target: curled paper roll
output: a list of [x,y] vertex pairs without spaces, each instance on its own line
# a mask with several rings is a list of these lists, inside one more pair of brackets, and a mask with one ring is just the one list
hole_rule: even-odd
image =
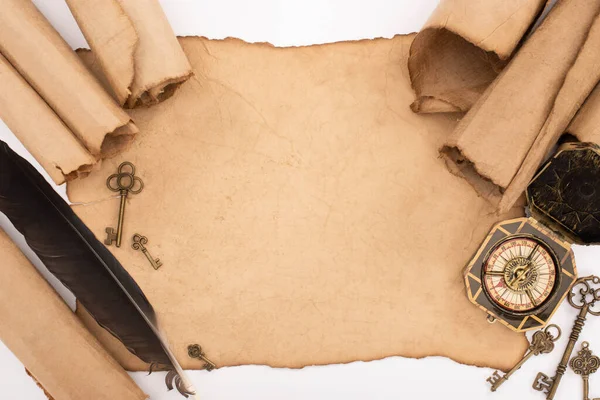
[[4,57],[0,54],[0,117],[48,173],[56,184],[60,184],[72,178],[88,174],[92,167],[96,162],[95,158],[86,150],[43,99],[39,96],[9,63]]
[[498,207],[501,212],[510,209],[521,195],[540,164],[552,149],[600,78],[600,54],[596,51],[600,43],[600,27],[597,16],[600,11],[600,3],[583,0],[565,0],[558,3],[545,20],[459,124],[442,149],[444,155],[451,170],[467,179],[476,190]]
[[[2,0],[0,4],[0,52],[37,92],[59,117],[89,152],[98,159],[112,156],[126,148],[132,141],[137,129],[129,117],[114,101],[85,67],[73,51],[29,0]],[[21,118],[32,118],[29,114]],[[43,130],[43,126],[39,126],[39,130]]]
[[50,395],[55,399],[68,400],[93,399],[98,400],[141,400],[147,397],[126,373],[85,328],[62,300],[1,229],[0,231],[0,253],[4,259],[1,266],[0,293],[0,338],[25,366]]
[[155,104],[171,96],[180,84],[189,78],[192,73],[191,67],[168,22],[160,5],[157,0],[66,0],[80,28],[99,62],[104,75],[118,102],[129,108],[137,106]]
[[542,9],[546,0],[442,0],[412,44],[408,65],[412,85],[418,97],[411,106],[414,112],[425,113],[467,111],[496,77]]

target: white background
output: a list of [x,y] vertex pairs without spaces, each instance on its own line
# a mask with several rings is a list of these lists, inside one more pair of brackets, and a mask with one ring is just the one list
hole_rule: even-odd
[[[491,393],[486,378],[494,371],[458,364],[442,357],[432,357],[420,360],[395,357],[373,362],[305,368],[301,370],[274,369],[263,366],[249,366],[220,369],[212,372],[190,371],[189,375],[196,386],[199,398],[207,400],[226,399],[343,399],[459,398],[463,400],[478,399],[543,399],[543,395],[530,389],[532,380],[539,370],[552,376],[566,344],[576,314],[575,310],[564,304],[552,321],[563,327],[563,336],[552,354],[533,358],[495,393]],[[211,38],[237,37],[250,42],[269,42],[277,46],[298,46],[338,41],[391,36],[419,30],[439,0],[253,0],[162,0],[162,4],[176,34],[205,36]],[[0,341],[0,400],[44,400],[45,396],[25,373],[23,366]],[[87,46],[63,0],[34,0],[36,4],[73,48]],[[164,375],[158,372],[148,377],[145,373],[133,373],[132,377],[152,399],[180,399],[176,393],[167,393],[163,383]],[[577,247],[575,251],[581,277],[600,271],[596,263],[600,252],[598,248]],[[568,370],[556,397],[570,399],[582,397],[581,379]],[[582,336],[600,355],[600,321],[590,317]],[[8,231],[43,273],[43,267],[23,243],[8,221],[0,214],[0,225]],[[6,141],[19,153],[32,159],[0,120],[0,139]],[[600,395],[600,377],[591,376],[591,397]],[[73,299],[56,280],[49,279],[69,304],[73,306]]]

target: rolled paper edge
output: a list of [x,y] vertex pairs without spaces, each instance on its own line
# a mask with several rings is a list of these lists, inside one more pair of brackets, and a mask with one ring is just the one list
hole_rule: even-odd
[[166,78],[158,83],[148,84],[141,93],[133,94],[128,98],[124,106],[126,108],[148,107],[161,102],[173,96],[179,87],[193,75],[192,70],[180,76]]
[[[129,17],[138,36],[139,40],[134,56],[135,73],[130,96],[126,102],[125,107],[130,108],[148,106],[164,101],[173,95],[178,87],[192,75],[192,68],[158,0],[148,0],[142,8],[136,0],[121,0],[120,5]],[[165,59],[157,64],[154,60],[161,57]]]
[[496,184],[489,178],[484,175],[478,170],[476,165],[463,155],[462,151],[457,146],[443,146],[440,150],[440,155],[444,161],[449,171],[453,174],[466,180],[480,196],[493,205],[498,206],[503,195],[504,189]]
[[[411,84],[417,96],[417,100],[410,108],[417,113],[427,113],[468,111],[495,77],[491,75],[487,81],[469,86],[464,84],[464,95],[457,95],[462,90],[454,88],[446,93],[429,89],[425,94],[415,77],[424,72],[421,66],[416,66],[414,58],[415,48],[422,47],[425,51],[430,50],[433,42],[422,42],[423,35],[434,30],[447,32],[463,43],[460,47],[469,46],[457,52],[456,57],[464,57],[465,53],[478,49],[486,60],[482,65],[490,65],[490,71],[483,71],[487,76],[493,71],[497,75],[532,30],[551,7],[546,0],[526,0],[514,1],[505,4],[501,1],[476,1],[469,12],[463,9],[465,2],[453,0],[441,0],[428,20],[411,45],[411,54],[409,58],[409,73]],[[479,25],[473,26],[467,23],[470,14],[487,14],[488,18],[484,18],[493,29]],[[458,82],[469,82],[472,75],[467,71],[462,71],[462,75],[449,74],[461,77]],[[506,7],[506,11],[496,14],[497,7]]]
[[411,110],[416,113],[426,114],[441,113],[451,113],[462,112],[466,111],[457,106],[443,100],[430,96],[419,96],[410,106]]
[[[131,93],[131,88],[134,78],[134,55],[139,39],[131,20],[117,0],[103,0],[99,2],[72,0],[65,0],[68,6],[91,49],[95,54],[103,74],[112,93],[119,105],[124,106]],[[103,12],[97,12],[95,7],[102,6]],[[108,28],[112,28],[110,34],[105,33]]]
[[[504,66],[504,62],[494,51],[481,48],[458,33],[446,27],[427,27],[417,34],[411,45],[408,63],[408,69],[411,86],[416,95],[416,99],[410,108],[416,113],[465,112],[472,107],[485,90],[494,80]],[[426,88],[422,81],[421,76],[425,73],[421,65],[431,64],[431,60],[423,60],[418,57],[419,53],[426,52],[428,57],[432,57],[432,53],[429,49],[439,36],[446,34],[453,38],[455,45],[460,45],[463,56],[468,53],[481,62],[480,70],[482,76],[490,75],[478,83],[469,84],[463,82],[469,82],[469,71],[461,71],[456,74],[449,70],[445,71],[448,77],[456,77],[452,80],[462,82],[462,86],[448,90],[438,87],[432,87]],[[481,54],[474,55],[474,51]]]
[[[76,178],[86,176],[93,170],[96,160],[78,140],[64,123],[39,95],[0,53],[0,116],[8,127],[46,171],[57,185]],[[36,115],[32,119],[27,114]]]

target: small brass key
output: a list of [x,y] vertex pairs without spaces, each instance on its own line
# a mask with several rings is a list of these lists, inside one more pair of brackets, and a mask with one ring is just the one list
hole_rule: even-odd
[[116,232],[113,228],[109,227],[106,228],[107,237],[104,242],[106,245],[110,245],[116,241],[116,246],[119,247],[121,246],[126,200],[129,194],[137,194],[141,192],[144,186],[143,181],[139,178],[135,176],[135,166],[129,162],[124,162],[120,164],[117,173],[109,176],[106,182],[108,188],[112,191],[120,193],[120,204],[117,229]]
[[132,248],[136,250],[141,250],[151,264],[154,269],[157,270],[162,266],[162,262],[157,258],[153,258],[148,251],[145,246],[148,242],[147,237],[141,235],[136,233],[133,238]]
[[[583,380],[583,400],[591,400],[589,397],[589,375],[595,373],[600,366],[600,358],[593,355],[591,350],[589,350],[589,342],[582,342],[582,349],[578,352],[578,356],[572,358],[569,364],[575,373],[582,376]],[[600,399],[592,399],[596,400]]]
[[[518,370],[519,370],[526,361],[533,356],[550,353],[554,348],[554,342],[559,339],[562,333],[560,327],[553,324],[548,326],[543,330],[538,331],[533,334],[532,341],[525,356],[508,372],[501,376],[499,371],[495,371],[487,380],[491,385],[491,391],[494,392]],[[551,328],[555,328],[557,332],[556,336],[549,332]]]
[[553,400],[563,375],[566,371],[568,363],[576,343],[583,328],[588,314],[595,316],[600,316],[600,310],[593,310],[596,303],[600,301],[600,278],[596,276],[589,276],[581,278],[576,281],[568,294],[567,298],[570,305],[580,311],[577,317],[572,330],[569,341],[562,358],[558,366],[554,377],[550,378],[547,374],[539,372],[533,383],[532,387],[536,390],[545,392],[547,395],[546,400]]
[[189,357],[194,358],[201,359],[204,363],[204,364],[203,368],[207,370],[207,371],[211,371],[216,368],[216,365],[205,356],[205,354],[202,350],[201,346],[197,344],[193,344],[188,346],[188,353]]

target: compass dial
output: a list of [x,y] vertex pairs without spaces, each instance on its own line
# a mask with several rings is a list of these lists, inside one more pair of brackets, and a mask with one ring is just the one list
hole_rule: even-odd
[[502,308],[510,312],[525,313],[535,310],[542,306],[551,296],[557,283],[557,265],[551,251],[546,244],[535,238],[527,236],[513,236],[501,242],[494,247],[485,262],[482,272],[482,280],[484,289],[492,301]]

